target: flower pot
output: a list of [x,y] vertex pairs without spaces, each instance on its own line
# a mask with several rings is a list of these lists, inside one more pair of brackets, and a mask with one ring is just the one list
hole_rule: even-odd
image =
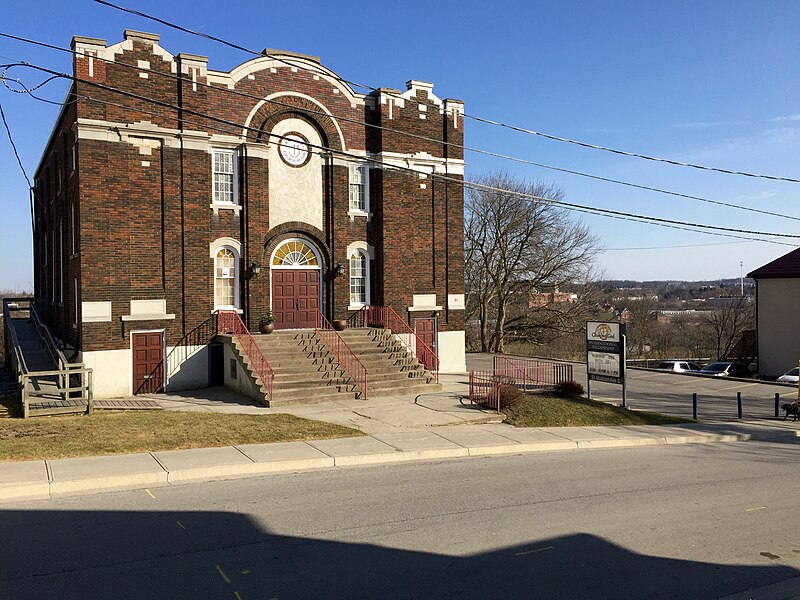
[[343,319],[336,319],[331,322],[331,323],[334,330],[338,331],[342,331],[346,329],[347,327],[347,321]]
[[270,324],[263,323],[259,323],[259,331],[263,334],[269,334],[273,332],[274,330],[274,323],[268,323]]

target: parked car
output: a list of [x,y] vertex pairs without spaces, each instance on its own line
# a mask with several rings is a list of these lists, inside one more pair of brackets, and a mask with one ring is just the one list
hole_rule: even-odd
[[676,372],[696,372],[701,370],[701,367],[695,363],[685,361],[673,360],[661,361],[656,368],[660,370]]
[[800,377],[800,370],[797,366],[788,372],[780,376],[777,380],[778,382],[793,383],[798,384]]
[[719,377],[723,377],[727,376],[734,377],[748,378],[753,375],[746,365],[741,363],[725,362],[716,362],[710,364],[698,373]]

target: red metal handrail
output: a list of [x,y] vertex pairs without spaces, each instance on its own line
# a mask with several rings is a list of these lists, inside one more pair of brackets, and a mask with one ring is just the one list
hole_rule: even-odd
[[268,400],[273,400],[273,382],[275,378],[275,372],[236,311],[217,311],[217,334],[232,334],[241,345],[250,362],[253,369],[267,388]]
[[394,335],[410,335],[411,346],[410,350],[423,367],[431,373],[437,382],[439,381],[439,373],[440,359],[432,349],[422,340],[418,337],[414,331],[391,306],[368,306],[365,310],[365,326],[375,326],[390,329]]
[[516,358],[500,356],[495,356],[493,360],[493,371],[495,375],[502,375],[514,379],[516,385],[520,386],[520,379],[523,389],[553,389],[560,383],[573,380],[573,368],[571,364],[522,358]]
[[501,381],[493,372],[472,370],[469,374],[469,398],[471,402],[487,406],[495,409],[500,414],[500,389]]
[[316,320],[315,325],[315,334],[321,338],[331,351],[339,364],[361,390],[363,394],[362,399],[367,399],[368,391],[368,370],[360,360],[321,312],[315,307]]

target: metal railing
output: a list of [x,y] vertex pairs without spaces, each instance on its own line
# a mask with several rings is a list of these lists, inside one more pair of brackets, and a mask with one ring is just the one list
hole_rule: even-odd
[[480,404],[494,409],[500,414],[500,391],[501,381],[493,372],[485,371],[470,371],[469,376],[469,398],[472,403]]
[[330,323],[319,310],[315,309],[316,320],[315,325],[315,334],[328,346],[338,363],[350,377],[357,387],[361,389],[363,395],[361,399],[368,399],[368,370]]
[[252,368],[260,379],[262,383],[267,389],[268,400],[273,400],[273,384],[275,377],[275,372],[269,363],[239,315],[236,311],[217,311],[217,325],[216,329],[218,334],[231,334],[241,346],[249,361]]
[[439,382],[439,371],[440,359],[432,349],[421,339],[417,336],[415,332],[400,316],[394,309],[388,306],[367,306],[364,313],[364,327],[378,327],[389,329],[406,346],[421,365],[434,376],[435,380]]
[[492,371],[469,371],[469,398],[472,403],[480,404],[494,409],[499,413],[501,409],[501,385],[512,385],[524,391],[554,389],[559,383],[572,380],[572,365],[548,361],[494,356]]
[[552,389],[560,383],[573,380],[573,366],[570,364],[530,359],[499,356],[493,356],[493,371],[495,375],[509,377],[515,381],[515,385],[525,391],[547,389]]

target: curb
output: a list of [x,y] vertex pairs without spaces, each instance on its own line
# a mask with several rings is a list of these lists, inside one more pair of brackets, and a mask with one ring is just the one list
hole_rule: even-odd
[[[787,441],[800,439],[800,431],[743,433],[680,433],[622,438],[530,442],[526,441],[457,447],[413,450],[404,451],[390,444],[371,437],[345,438],[330,440],[168,451],[135,455],[123,455],[0,464],[17,480],[10,482],[0,480],[0,501],[44,499],[112,491],[153,488],[165,486],[333,468],[490,456],[662,445],[702,444],[747,441]],[[114,462],[119,460],[139,464],[138,471],[126,475],[115,472]],[[341,446],[360,443],[369,447],[361,452],[337,452],[331,449],[337,443]],[[99,472],[87,473],[83,467],[91,461],[101,461]],[[65,470],[74,472],[75,478],[58,481],[53,479]],[[205,457],[204,464],[193,464],[191,457],[199,452]],[[45,467],[47,482],[39,480]],[[286,453],[305,455],[290,457]],[[378,445],[385,446],[384,450],[377,449]]]

